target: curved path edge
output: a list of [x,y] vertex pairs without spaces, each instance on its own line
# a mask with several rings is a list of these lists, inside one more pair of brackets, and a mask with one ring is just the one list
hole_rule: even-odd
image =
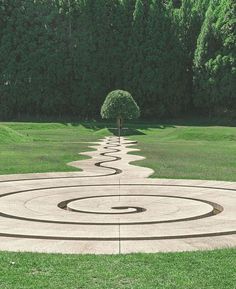
[[68,163],[70,165],[82,168],[83,172],[38,174],[8,175],[0,176],[0,250],[63,253],[84,253],[111,254],[141,252],[167,252],[186,251],[232,247],[236,247],[236,183],[215,181],[197,180],[147,179],[154,172],[148,168],[139,167],[129,163],[144,158],[136,155],[128,154],[128,152],[138,150],[133,147],[136,143],[122,138],[120,144],[114,136],[102,140],[92,146],[95,150],[82,154],[90,156],[90,159]]

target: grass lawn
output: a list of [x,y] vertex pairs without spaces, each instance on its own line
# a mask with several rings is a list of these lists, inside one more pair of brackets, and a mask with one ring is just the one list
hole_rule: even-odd
[[109,131],[105,128],[98,128],[90,123],[88,127],[80,125],[66,124],[58,123],[46,124],[34,123],[36,124],[26,123],[0,123],[0,174],[26,173],[43,172],[53,172],[78,171],[78,169],[65,165],[69,162],[86,158],[78,154],[79,152],[91,150],[88,147],[89,143],[105,136],[109,135]]
[[170,126],[151,127],[147,128],[145,127],[139,129],[139,133],[144,133],[136,135],[131,138],[138,140],[138,145],[141,150],[140,154],[147,158],[142,161],[136,162],[136,164],[152,168],[155,172],[151,177],[168,178],[193,179],[222,180],[229,181],[236,181],[236,127],[204,126],[189,126],[170,125]]
[[[188,123],[180,125],[175,123],[165,125],[152,123],[137,123],[126,125],[132,129],[123,131],[130,136],[129,137],[138,141],[138,146],[141,150],[140,154],[146,157],[145,160],[137,162],[136,165],[146,166],[152,168],[155,172],[152,177],[169,178],[180,178],[236,181],[236,127],[230,127],[207,125],[193,125]],[[77,155],[79,152],[88,150],[88,143],[113,133],[106,128],[106,124],[93,122],[84,122],[80,124],[60,123],[0,123],[0,174],[21,173],[63,171],[74,171],[78,169],[66,165],[68,162],[84,158],[84,156]],[[108,128],[114,126],[113,124],[107,124]]]
[[159,254],[140,254],[108,256],[104,255],[97,256],[91,255],[65,255],[18,253],[0,253],[0,259],[1,270],[0,273],[0,288],[5,289],[113,289],[216,289],[236,289],[236,250],[215,250],[215,251]]
[[[157,289],[236,289],[236,249],[226,249],[213,251],[174,253],[117,255],[111,256],[41,254],[0,252],[0,289],[116,289]],[[155,170],[153,177],[205,179],[236,181],[236,128],[223,126],[182,124],[175,123],[166,125],[160,124],[137,123],[128,125],[130,129],[124,131],[132,139],[138,140],[138,146],[141,150],[140,154],[146,156],[146,160],[137,162],[137,165],[147,166]],[[77,153],[88,150],[88,143],[112,134],[103,123],[88,122],[79,124],[57,123],[0,123],[0,174],[60,171],[71,171],[76,169],[65,165],[68,162],[83,158]]]

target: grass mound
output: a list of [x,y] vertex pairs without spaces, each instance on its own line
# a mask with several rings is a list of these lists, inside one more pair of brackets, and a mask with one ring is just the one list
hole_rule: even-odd
[[[236,181],[236,127],[222,126],[217,126],[206,123],[198,124],[192,124],[186,121],[186,125],[177,123],[171,123],[165,124],[159,123],[138,122],[126,124],[122,134],[131,139],[138,141],[138,148],[142,150],[137,153],[146,157],[144,160],[135,162],[136,165],[152,168],[155,172],[151,177],[165,178],[219,180],[224,181]],[[90,121],[85,122],[71,123],[64,122],[62,123],[46,123],[0,122],[0,174],[27,173],[54,172],[78,171],[77,169],[66,165],[67,163],[84,158],[77,153],[90,150],[88,148],[90,143],[117,132],[114,123]]]
[[0,143],[4,144],[13,143],[19,143],[31,141],[31,138],[16,131],[4,125],[0,125]]
[[236,132],[235,128],[231,127],[190,127],[192,128],[186,127],[182,127],[180,128],[176,128],[173,132],[166,136],[167,141],[168,140],[172,140],[176,141],[178,140],[191,141],[210,141],[215,142],[222,141],[220,142],[229,141],[236,141]]

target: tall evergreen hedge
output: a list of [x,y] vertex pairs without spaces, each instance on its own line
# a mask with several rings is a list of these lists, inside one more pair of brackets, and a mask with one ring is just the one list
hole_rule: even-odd
[[181,116],[192,111],[208,114],[216,113],[220,110],[236,110],[236,9],[234,0],[87,0],[0,0],[0,119],[25,116],[71,116],[81,118],[97,117],[107,92],[117,89],[129,90],[135,96],[144,118]]

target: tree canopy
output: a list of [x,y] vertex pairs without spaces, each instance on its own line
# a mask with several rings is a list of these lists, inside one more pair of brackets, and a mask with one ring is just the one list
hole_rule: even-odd
[[137,104],[129,92],[121,90],[117,90],[110,92],[106,98],[101,108],[101,114],[102,118],[107,119],[115,119],[119,118],[124,119],[135,119],[139,117],[140,116],[140,112],[139,108]]
[[0,0],[0,119],[9,119],[25,116],[70,116],[80,118],[94,118],[99,116],[104,97],[110,91],[121,88],[135,96],[144,118],[170,117],[181,116],[189,113],[216,114],[222,111],[236,111],[236,4],[234,0],[71,0]]

